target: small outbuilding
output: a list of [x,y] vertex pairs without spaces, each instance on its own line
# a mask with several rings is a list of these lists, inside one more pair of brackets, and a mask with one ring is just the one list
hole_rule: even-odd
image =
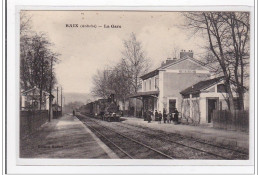
[[[23,111],[35,109],[33,110],[49,110],[49,93],[45,91],[43,91],[41,92],[39,88],[35,87],[34,88],[24,91],[21,94],[21,101],[20,108]],[[41,103],[40,102],[40,95],[42,92]]]
[[218,78],[208,79],[210,80],[201,81],[195,84],[180,92],[183,98],[181,111],[183,117],[193,121],[193,122],[198,123],[211,123],[212,121],[212,114],[214,110],[221,110],[228,109],[227,99],[228,95],[225,88],[224,81],[224,77],[216,77]]

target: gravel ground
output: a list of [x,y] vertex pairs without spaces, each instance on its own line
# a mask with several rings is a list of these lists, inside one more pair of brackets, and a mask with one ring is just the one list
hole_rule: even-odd
[[[165,156],[158,153],[127,138],[117,133],[112,131],[109,129],[102,127],[105,125],[97,125],[97,123],[89,120],[87,120],[86,124],[97,136],[101,136],[100,139],[110,147],[115,152],[116,152],[119,157],[121,158],[148,159],[168,159]],[[108,139],[118,146],[123,150],[126,151],[129,156],[127,156],[120,151],[120,149],[119,149],[106,140]],[[104,135],[107,139],[104,139],[103,137]],[[97,130],[98,132],[95,131]],[[100,135],[102,134],[103,136]]]
[[[105,126],[116,130],[116,131],[124,134],[156,149],[160,151],[177,159],[229,159],[233,160],[237,159],[244,160],[248,159],[248,154],[242,154],[238,152],[227,149],[216,147],[212,145],[201,143],[191,138],[181,136],[177,134],[171,134],[156,130],[151,129],[141,126],[132,126],[125,123],[115,122],[107,122],[99,120],[93,120]],[[92,120],[94,119],[87,118],[84,120]]]

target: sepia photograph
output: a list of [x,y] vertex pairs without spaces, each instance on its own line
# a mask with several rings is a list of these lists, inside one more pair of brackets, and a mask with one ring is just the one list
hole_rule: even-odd
[[19,159],[126,159],[157,160],[161,159],[188,160],[250,160],[252,148],[250,138],[254,131],[249,125],[253,118],[249,111],[253,106],[249,102],[253,96],[250,86],[251,77],[250,72],[252,56],[251,33],[251,11],[160,11],[114,10],[27,10],[21,9],[18,14],[19,24],[19,50],[19,115]]

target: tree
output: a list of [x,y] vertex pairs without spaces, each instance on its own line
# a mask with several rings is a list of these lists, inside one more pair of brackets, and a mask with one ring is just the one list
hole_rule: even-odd
[[94,75],[92,79],[93,85],[94,85],[92,89],[92,93],[95,97],[108,98],[110,94],[108,90],[111,86],[109,83],[109,71],[108,69],[104,69],[103,71],[98,70],[96,74]]
[[121,61],[116,66],[105,69],[102,71],[98,70],[96,75],[94,75],[93,80],[94,87],[92,90],[93,95],[98,97],[107,98],[111,95],[111,93],[115,94],[115,99],[117,100],[121,100],[123,103],[123,108],[125,108],[125,101],[127,97],[130,93],[131,85],[131,79],[125,71]]
[[[122,52],[122,57],[123,55],[122,61],[122,65],[124,69],[130,78],[131,88],[131,93],[136,93],[141,87],[141,81],[140,76],[146,73],[150,67],[149,63],[149,59],[145,58],[145,54],[142,48],[141,42],[138,41],[135,34],[131,33],[130,37],[128,40],[124,40],[124,49]],[[136,108],[137,102],[135,99],[135,115],[134,113],[135,116],[137,112]]]
[[122,57],[123,55],[122,61],[122,65],[129,76],[130,77],[132,78],[131,83],[133,88],[132,91],[136,93],[141,86],[141,82],[139,77],[147,72],[149,68],[149,61],[145,56],[144,52],[141,45],[141,42],[137,41],[136,36],[134,33],[131,33],[130,37],[128,40],[124,40],[124,49],[122,52]]
[[248,49],[249,22],[248,13],[240,12],[188,12],[190,13],[183,13],[187,20],[186,26],[192,29],[196,33],[201,32],[202,36],[206,35],[208,39],[209,44],[208,48],[211,52],[209,61],[210,60],[211,64],[217,65],[216,73],[220,73],[224,76],[225,80],[225,84],[228,95],[229,106],[232,113],[234,113],[235,108],[234,105],[234,100],[233,96],[232,87],[235,87],[235,92],[240,93],[241,102],[240,104],[243,109],[241,104],[243,100],[244,88],[243,80],[245,76],[245,72],[244,70],[246,66],[245,60],[249,58]]
[[128,73],[125,70],[124,65],[124,61],[123,63],[121,59],[121,62],[116,65],[113,70],[111,76],[113,76],[109,79],[111,80],[110,83],[113,84],[112,86],[114,90],[116,95],[115,98],[122,101],[123,105],[123,110],[125,110],[125,103],[128,95],[130,95],[131,91],[131,84],[132,80]]
[[30,18],[26,13],[22,11],[21,13],[20,33],[20,78],[21,90],[27,90],[36,87],[40,89],[40,99],[39,97],[40,105],[40,110],[42,106],[42,91],[46,91],[51,93],[53,87],[56,82],[55,74],[53,72],[53,68],[54,64],[58,62],[58,56],[60,55],[50,49],[53,45],[48,38],[45,33],[37,33],[31,30],[31,22]]
[[244,84],[244,79],[249,75],[246,71],[248,67],[249,63],[249,54],[250,50],[249,45],[249,34],[250,30],[249,17],[249,13],[243,12],[226,12],[221,14],[223,19],[225,20],[229,27],[231,31],[231,33],[228,39],[232,41],[231,42],[227,42],[229,47],[231,48],[228,52],[231,58],[230,60],[233,60],[231,64],[234,67],[232,80],[235,85],[236,89],[235,90],[238,95],[239,102],[238,100],[238,106],[240,109],[244,109],[244,93],[246,88]]
[[[137,92],[141,86],[141,81],[139,77],[148,71],[149,65],[148,59],[146,59],[144,55],[144,51],[142,50],[141,43],[137,41],[136,37],[133,32],[130,36],[129,40],[124,40],[124,49],[122,52],[122,58],[119,63],[114,66],[110,66],[102,71],[99,70],[93,77],[93,82],[94,86],[92,90],[93,95],[104,98],[108,98],[112,92],[115,94],[115,99],[122,101],[123,105],[123,109],[125,109],[125,103],[128,95],[132,94]],[[135,115],[136,113],[136,107],[135,109]]]

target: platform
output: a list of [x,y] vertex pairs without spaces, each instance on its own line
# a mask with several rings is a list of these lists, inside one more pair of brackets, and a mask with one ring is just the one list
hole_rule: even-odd
[[82,158],[87,159],[97,158],[102,159],[113,159],[118,158],[116,154],[109,148],[98,138],[80,121],[75,117],[71,115],[65,115],[58,119],[54,119],[50,122],[45,124],[36,132],[26,139],[22,141],[21,140],[20,155],[21,158],[68,158],[72,159],[73,158],[78,159]]

